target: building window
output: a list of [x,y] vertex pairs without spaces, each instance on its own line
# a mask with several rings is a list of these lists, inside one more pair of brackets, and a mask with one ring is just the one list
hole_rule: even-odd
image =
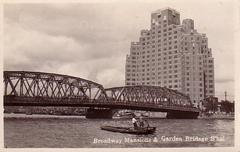
[[209,85],[209,88],[213,88],[213,85]]

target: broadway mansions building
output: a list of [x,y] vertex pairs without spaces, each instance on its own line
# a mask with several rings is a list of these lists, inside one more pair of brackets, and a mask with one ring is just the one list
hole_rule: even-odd
[[180,14],[176,10],[169,8],[158,10],[151,14],[151,26],[150,30],[141,30],[139,41],[131,43],[130,53],[126,59],[125,85],[145,85],[166,87],[172,89],[177,90],[190,96],[191,100],[197,105],[200,100],[210,96],[214,96],[215,89],[214,82],[214,59],[212,56],[211,48],[208,48],[208,39],[205,34],[198,33],[194,26],[194,21],[191,19],[184,19],[180,24]]

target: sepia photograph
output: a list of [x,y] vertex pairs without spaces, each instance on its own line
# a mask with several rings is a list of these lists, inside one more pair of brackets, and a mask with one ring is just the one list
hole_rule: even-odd
[[110,2],[38,3],[3,3],[3,17],[2,21],[3,29],[3,68],[2,72],[3,104],[3,143],[4,149],[19,148],[200,148],[225,147],[232,148],[236,146],[235,121],[236,92],[235,87],[235,59],[236,35],[237,1],[217,0],[208,1],[176,0],[168,1],[161,0],[149,2],[140,1],[124,2]]

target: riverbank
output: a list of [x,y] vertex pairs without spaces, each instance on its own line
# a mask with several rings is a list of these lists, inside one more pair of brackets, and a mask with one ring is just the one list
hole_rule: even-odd
[[17,113],[19,114],[11,113],[4,113],[4,118],[85,118],[85,116],[73,115],[57,115],[41,114],[34,114],[30,115],[26,114],[21,114]]
[[200,119],[225,119],[234,120],[235,118],[234,119],[234,114],[225,114],[217,113],[219,114],[205,115],[201,115],[197,118]]

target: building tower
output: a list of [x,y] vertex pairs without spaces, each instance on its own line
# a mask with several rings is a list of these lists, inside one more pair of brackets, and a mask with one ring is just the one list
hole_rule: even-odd
[[214,96],[214,60],[212,56],[212,52],[210,48],[208,48],[208,40],[205,34],[198,33],[194,26],[194,21],[191,19],[184,19],[180,25],[180,14],[176,10],[169,8],[165,9],[157,10],[151,14],[151,26],[150,30],[141,30],[139,41],[131,43],[130,54],[126,56],[125,79],[125,85],[146,85],[166,87],[172,89],[177,90],[190,96],[190,98],[196,105],[203,99],[210,96]]

